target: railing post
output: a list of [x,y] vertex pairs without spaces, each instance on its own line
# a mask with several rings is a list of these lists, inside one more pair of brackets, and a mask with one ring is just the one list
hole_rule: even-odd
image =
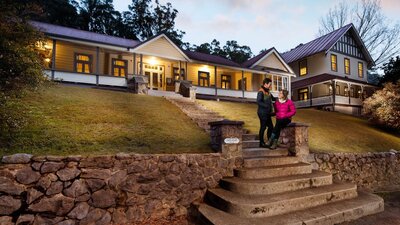
[[229,172],[232,177],[233,175],[233,168],[237,168],[243,166],[242,141],[243,127],[244,121],[235,121],[223,120],[221,121],[209,122],[210,128],[211,141],[211,145],[212,149],[222,154],[229,164]]
[[309,154],[308,131],[310,125],[309,124],[301,123],[290,123],[286,128],[282,129],[280,137],[280,142],[288,146],[290,154],[293,155],[297,156],[306,161]]

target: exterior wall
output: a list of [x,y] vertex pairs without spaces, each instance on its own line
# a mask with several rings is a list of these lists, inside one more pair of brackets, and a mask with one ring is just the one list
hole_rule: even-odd
[[328,96],[329,94],[329,88],[328,84],[317,84],[319,85],[314,85],[312,91],[313,98],[325,96]]
[[161,57],[172,58],[179,60],[186,61],[186,60],[180,52],[173,46],[171,44],[166,38],[162,37],[160,37],[160,38],[154,41],[149,44],[142,47],[139,47],[138,51],[147,55],[153,55]]
[[[333,51],[329,51],[325,58],[325,64],[327,65],[325,74],[326,73],[327,73],[343,77],[347,77],[352,79],[359,80],[365,82],[367,82],[367,62],[364,60],[353,57],[339,53]],[[333,54],[337,55],[337,72],[331,70],[331,63],[330,59],[332,53]],[[344,65],[344,59],[346,58],[350,59],[350,75],[345,74]],[[361,79],[358,75],[358,62],[362,62],[363,64],[364,72],[363,70],[364,75]]]
[[192,84],[197,86],[198,84],[198,73],[199,71],[208,72],[210,77],[210,87],[215,87],[215,78],[214,74],[215,70],[214,66],[210,65],[201,64],[193,63],[188,63],[187,80],[192,81]]
[[[325,61],[325,57],[324,53],[320,53],[307,57],[307,68],[308,72],[306,75],[302,76],[299,75],[299,61],[296,61],[289,64],[293,70],[293,71],[296,75],[297,76],[292,79],[292,82],[308,78],[314,76],[329,72],[328,71],[328,67],[326,59]],[[329,71],[330,69],[330,63],[329,65]]]
[[273,68],[281,70],[288,72],[288,71],[282,63],[274,53],[270,55],[258,64],[257,66],[267,67],[269,68]]
[[[91,55],[92,59],[92,65],[91,69],[92,73],[95,73],[96,67],[96,59],[97,61],[96,53],[96,49],[95,47],[91,47],[80,45],[78,45],[62,41],[57,41],[56,44],[56,56],[55,69],[58,70],[62,71],[75,72],[74,65],[75,67],[74,63],[75,53],[80,53],[84,54]],[[99,67],[102,68],[102,66]]]

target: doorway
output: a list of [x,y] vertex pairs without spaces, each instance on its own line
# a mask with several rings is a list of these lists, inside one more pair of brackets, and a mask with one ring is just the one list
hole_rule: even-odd
[[164,82],[164,67],[165,66],[144,64],[144,74],[147,78],[148,77],[149,82],[149,86],[151,90],[163,90]]

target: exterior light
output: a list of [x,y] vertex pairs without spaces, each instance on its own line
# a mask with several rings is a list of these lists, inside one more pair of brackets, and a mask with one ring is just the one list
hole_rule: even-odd
[[45,62],[50,62],[50,58],[45,58]]
[[157,61],[155,57],[153,57],[149,60],[149,64],[153,66],[157,64]]
[[332,90],[332,85],[329,85],[329,89]]

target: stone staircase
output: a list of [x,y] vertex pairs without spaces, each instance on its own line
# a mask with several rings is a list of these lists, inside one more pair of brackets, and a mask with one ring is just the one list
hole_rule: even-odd
[[275,151],[258,147],[258,141],[255,134],[243,134],[243,150],[244,164],[242,168],[234,169],[234,177],[227,177],[222,179],[218,188],[207,190],[204,200],[198,207],[199,217],[198,224],[229,225],[293,224],[303,225],[308,224],[336,224],[357,219],[361,217],[383,211],[384,207],[383,199],[375,195],[359,191],[356,185],[344,183],[333,183],[332,175],[325,172],[313,170],[311,165],[294,156],[290,156],[286,146],[280,146]]
[[203,129],[207,132],[209,133],[210,131],[210,127],[209,122],[218,121],[225,119],[218,114],[198,104],[194,101],[188,98],[185,98],[180,95],[178,96],[165,96],[165,98],[173,104],[175,105],[184,113],[196,123],[199,127]]

